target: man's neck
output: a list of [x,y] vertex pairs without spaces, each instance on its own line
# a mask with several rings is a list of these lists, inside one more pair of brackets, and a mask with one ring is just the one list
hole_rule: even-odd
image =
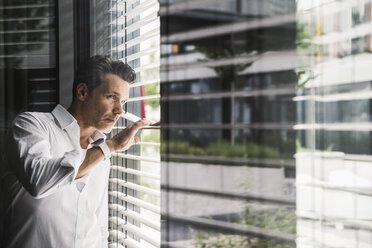
[[96,130],[95,128],[90,126],[86,125],[84,121],[83,116],[81,113],[82,112],[79,107],[75,104],[74,103],[66,110],[76,119],[80,129],[80,146],[84,149],[86,149],[88,147],[89,143],[89,137],[91,137]]

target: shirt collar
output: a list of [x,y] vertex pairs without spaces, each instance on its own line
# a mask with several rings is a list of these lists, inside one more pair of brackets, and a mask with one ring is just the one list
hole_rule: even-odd
[[[61,105],[59,104],[53,109],[52,114],[56,119],[63,130],[74,124],[78,125],[77,124],[77,120]],[[96,130],[89,138],[89,142],[92,143],[100,139],[106,139],[106,135],[102,132],[98,130]]]
[[66,129],[66,128],[74,123],[77,123],[76,119],[61,105],[59,104],[53,109],[52,114],[55,117],[59,124],[62,129]]

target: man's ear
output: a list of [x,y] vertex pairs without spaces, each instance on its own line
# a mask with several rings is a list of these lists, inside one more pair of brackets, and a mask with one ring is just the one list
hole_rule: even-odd
[[88,88],[86,84],[84,83],[79,83],[77,86],[76,91],[76,95],[77,99],[81,101],[85,101],[86,98],[88,94]]

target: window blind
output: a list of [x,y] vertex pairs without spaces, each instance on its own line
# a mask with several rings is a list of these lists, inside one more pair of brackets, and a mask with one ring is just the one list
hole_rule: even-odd
[[12,86],[7,90],[8,94],[13,87],[17,93],[17,105],[28,107],[22,110],[37,111],[48,111],[52,110],[58,101],[58,80],[56,70],[56,40],[58,31],[55,26],[56,20],[56,5],[55,1],[36,1],[26,4],[26,1],[0,1],[0,63],[1,75],[7,83]]
[[[111,170],[109,182],[109,247],[160,247],[160,127],[147,127],[137,132],[142,142],[131,147],[128,151],[115,153],[111,159]],[[128,125],[141,118],[146,118],[157,123],[160,119],[159,69],[160,59],[160,36],[158,12],[160,7],[156,0],[130,0],[126,1],[111,1],[109,8],[110,21],[108,23],[111,32],[108,39],[111,46],[111,56],[116,59],[120,59],[129,64],[136,72],[137,77],[136,81],[130,85],[130,98],[124,107],[124,112],[110,136],[117,134]]]

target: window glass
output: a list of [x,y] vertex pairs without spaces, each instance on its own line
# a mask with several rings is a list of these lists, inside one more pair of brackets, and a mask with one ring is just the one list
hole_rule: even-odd
[[58,27],[56,25],[56,16],[57,10],[55,1],[38,0],[30,1],[16,0],[18,1],[10,1],[6,0],[0,2],[0,115],[0,124],[1,132],[5,131],[15,116],[21,112],[26,111],[51,111],[58,102],[57,53],[56,39]]
[[[352,247],[363,246],[371,242],[371,230],[365,227],[370,224],[370,213],[368,209],[372,206],[371,189],[371,123],[370,119],[371,99],[370,81],[372,77],[369,64],[372,58],[370,52],[370,15],[371,5],[370,1],[305,1],[298,1],[298,21],[304,28],[297,35],[297,50],[299,54],[299,61],[307,61],[298,70],[298,82],[297,95],[294,99],[297,107],[297,124],[293,128],[297,130],[296,147],[296,181],[297,245],[304,246],[311,243],[320,246]],[[323,24],[324,30],[306,31],[318,27],[319,19]],[[329,17],[330,12],[333,16],[333,22]],[[332,23],[336,24],[332,33]]]
[[[295,192],[295,173],[296,131],[292,128],[296,121],[296,102],[292,101],[296,94],[296,53],[295,40],[296,36],[295,1],[161,1],[161,64],[161,112],[162,200],[162,242],[170,247],[295,247],[296,233]],[[252,234],[256,229],[261,235]]]

